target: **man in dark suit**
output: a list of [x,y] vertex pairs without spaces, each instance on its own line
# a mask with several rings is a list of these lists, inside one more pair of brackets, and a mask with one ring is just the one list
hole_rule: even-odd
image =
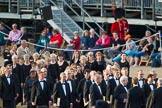
[[16,108],[16,104],[15,101],[18,97],[18,90],[15,78],[11,73],[12,69],[12,66],[11,65],[7,65],[5,71],[5,72],[0,79],[0,98],[2,98],[3,102],[3,108]]
[[128,91],[127,97],[126,108],[142,108],[142,107],[144,104],[144,94],[142,90],[138,85],[138,78],[135,77],[133,78],[132,79],[133,88],[130,88]]
[[103,70],[103,78],[101,82],[101,84],[103,92],[103,96],[106,97],[106,88],[108,83],[109,77],[109,75],[108,70],[104,69],[106,70]]
[[114,95],[114,108],[125,108],[125,106],[127,99],[127,91],[128,91],[126,87],[128,81],[128,77],[126,76],[121,76],[120,79],[120,85],[119,85],[115,88]]
[[113,108],[114,98],[113,100],[114,95],[113,97],[114,94],[114,91],[115,87],[116,87],[120,84],[119,79],[120,74],[118,70],[120,69],[114,69],[116,68],[112,69],[112,72],[114,77],[108,81],[107,89],[106,94],[106,100],[110,105],[111,108]]
[[102,79],[102,76],[98,74],[96,74],[95,77],[95,83],[91,85],[90,90],[90,103],[91,101],[90,105],[91,107],[89,108],[95,108],[96,102],[99,100],[103,100],[103,92],[102,88],[100,84]]
[[70,94],[72,98],[73,107],[76,107],[76,85],[74,81],[73,79],[72,81],[72,73],[70,69],[71,68],[65,70],[66,77],[66,81],[69,85],[70,89]]
[[79,81],[76,92],[77,92],[77,100],[76,98],[77,103],[81,104],[79,105],[80,107],[78,108],[84,108],[83,95],[83,89],[85,82],[89,80],[89,76],[90,70],[89,69],[85,69],[84,74],[84,78],[83,79]]
[[48,84],[44,79],[44,71],[41,70],[38,75],[38,80],[33,83],[31,91],[31,99],[32,105],[37,107],[38,108],[48,108],[51,103],[50,89]]
[[73,107],[72,98],[71,96],[69,84],[66,82],[66,75],[65,73],[61,73],[60,76],[60,81],[58,82],[54,85],[53,93],[54,101],[53,99],[54,105],[54,107],[65,108],[71,108]]
[[156,87],[155,83],[154,85],[153,82],[153,75],[152,74],[148,74],[147,79],[147,83],[144,84],[143,88],[145,96],[145,100],[146,104],[149,98],[149,96],[152,90],[153,91]]
[[96,106],[95,108],[110,108],[107,102],[106,102],[102,100],[98,100],[100,101],[97,101]]
[[138,86],[141,88],[143,88],[144,83],[145,85],[146,79],[145,81],[143,70],[138,70],[137,74],[138,80]]
[[47,69],[46,68],[42,68],[41,71],[44,72],[44,80],[48,83],[50,92],[51,96],[52,95],[53,87],[54,83],[51,77],[49,76],[47,76]]
[[155,84],[156,85],[158,80],[157,75],[157,73],[155,69],[152,69],[150,72],[150,74],[154,75],[153,76],[153,84]]
[[86,81],[84,85],[83,93],[83,97],[84,103],[90,102],[89,101],[90,86],[94,83],[94,78],[96,73],[97,72],[92,70],[90,73],[90,80]]
[[128,78],[128,82],[126,86],[127,88],[128,89],[132,87],[132,77],[129,77],[128,74],[128,68],[127,67],[123,67],[121,70],[122,77],[123,76],[127,76]]
[[150,96],[150,100],[149,98],[150,101],[147,103],[146,107],[149,108],[161,108],[162,106],[162,101],[161,103],[162,95],[162,78],[159,78],[157,82],[158,86],[158,88],[154,90],[153,91]]

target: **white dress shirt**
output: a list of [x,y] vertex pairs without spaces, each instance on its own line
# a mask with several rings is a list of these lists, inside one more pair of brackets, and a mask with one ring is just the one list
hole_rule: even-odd
[[66,97],[66,88],[65,84],[66,83],[62,84],[63,90]]
[[114,80],[115,80],[117,87],[119,84],[119,79],[118,81],[115,77]]
[[141,79],[139,79],[139,82],[138,80],[140,88],[144,87],[143,86],[143,80]]
[[68,83],[70,88],[70,93],[72,93],[72,85],[70,80],[67,80]]
[[99,90],[101,95],[102,95],[101,87],[97,84]]
[[39,80],[42,90],[44,90],[44,80]]
[[6,77],[7,79],[8,84],[10,85],[11,82],[10,79],[11,81],[10,77]]

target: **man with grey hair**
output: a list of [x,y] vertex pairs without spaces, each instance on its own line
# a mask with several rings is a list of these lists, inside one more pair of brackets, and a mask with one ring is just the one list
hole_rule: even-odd
[[146,108],[161,108],[162,106],[162,101],[161,103],[162,95],[162,78],[159,78],[157,82],[158,86],[159,87],[151,92],[153,93],[151,93],[149,101],[147,103]]
[[127,90],[126,86],[128,82],[128,77],[126,76],[121,76],[120,79],[120,85],[119,85],[115,88],[114,95],[114,108],[125,108],[125,106],[127,99],[127,94],[128,90]]
[[86,81],[84,85],[83,94],[84,103],[88,103],[89,101],[89,99],[90,87],[93,83],[94,85],[94,82],[96,71],[92,70],[90,73],[90,80]]
[[90,29],[90,37],[88,45],[88,48],[86,49],[92,49],[95,45],[95,44],[98,39],[97,35],[96,37],[95,34],[95,30],[94,29]]
[[158,80],[157,75],[157,73],[155,69],[151,69],[150,74],[154,75],[153,76],[153,84],[156,84]]
[[31,52],[29,48],[28,47],[26,40],[21,40],[21,45],[17,50],[17,54],[19,58],[21,61],[21,63],[25,62],[23,61],[23,57],[25,54],[29,54],[27,55],[31,56]]
[[102,77],[101,75],[97,74],[95,76],[95,83],[91,85],[90,90],[90,95],[91,107],[94,108],[95,108],[96,102],[99,100],[103,100],[103,92],[101,83]]

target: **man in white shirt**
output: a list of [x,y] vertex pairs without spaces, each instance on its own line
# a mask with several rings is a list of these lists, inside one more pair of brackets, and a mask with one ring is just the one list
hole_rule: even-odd
[[60,72],[60,81],[58,82],[54,85],[53,95],[54,99],[53,97],[54,107],[65,108],[73,108],[72,97],[70,92],[70,88],[69,85],[66,81],[66,75],[63,71],[61,74]]

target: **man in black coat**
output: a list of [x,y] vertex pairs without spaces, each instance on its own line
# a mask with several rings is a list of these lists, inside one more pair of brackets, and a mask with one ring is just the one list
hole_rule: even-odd
[[70,69],[71,68],[65,70],[66,77],[66,81],[69,85],[70,89],[70,94],[72,98],[73,107],[76,107],[76,84],[74,80],[72,80],[72,73]]
[[127,98],[126,107],[127,108],[142,108],[142,107],[144,104],[144,94],[142,90],[138,85],[138,78],[134,77],[133,79],[132,77],[132,81],[133,87],[128,90]]
[[0,79],[0,98],[2,98],[3,102],[3,108],[16,108],[16,104],[15,101],[18,97],[18,90],[15,78],[11,73],[12,69],[12,66],[11,65],[7,65],[6,68],[4,75],[2,75],[2,77]]
[[159,78],[157,82],[158,84],[158,88],[153,91],[150,96],[150,100],[149,98],[150,101],[147,103],[146,107],[149,108],[161,108],[162,106],[162,101],[161,103],[162,95],[162,78]]
[[69,84],[66,82],[66,75],[65,73],[61,73],[60,76],[60,81],[58,82],[54,85],[53,93],[54,101],[53,99],[54,105],[54,107],[65,108],[71,108],[73,107],[72,98],[71,96]]
[[95,108],[96,102],[99,100],[103,100],[103,92],[102,88],[100,84],[102,79],[102,76],[98,74],[96,74],[95,77],[95,83],[91,85],[90,90],[90,103],[91,101],[90,105],[91,107],[89,108]]
[[76,92],[77,94],[77,100],[76,100],[80,105],[79,104],[80,108],[84,108],[83,95],[83,89],[85,82],[89,80],[89,76],[90,70],[89,69],[85,69],[84,74],[84,78],[83,79],[79,81]]
[[103,70],[103,78],[101,82],[101,84],[103,92],[103,96],[106,97],[106,88],[108,83],[109,77],[109,75],[108,70],[104,69],[106,70]]
[[127,99],[127,91],[128,91],[126,87],[128,81],[128,77],[126,76],[121,76],[120,79],[120,85],[119,85],[115,88],[114,95],[114,108],[125,108],[125,106]]
[[112,69],[112,72],[114,77],[108,81],[107,89],[106,94],[106,100],[110,105],[111,108],[113,108],[114,99],[113,96],[114,98],[113,94],[114,96],[114,91],[115,87],[116,87],[120,84],[119,79],[120,74],[118,70],[120,69]]
[[143,88],[143,86],[146,82],[146,78],[145,80],[143,70],[138,70],[137,74],[138,80],[138,86],[141,88]]
[[32,105],[37,107],[38,108],[43,108],[41,107],[45,108],[48,108],[51,103],[50,89],[48,84],[47,81],[44,80],[44,71],[41,70],[38,74],[38,80],[33,83],[31,91],[31,99]]
[[88,103],[89,101],[89,100],[90,86],[94,83],[94,79],[96,72],[97,71],[91,71],[90,74],[90,80],[86,81],[84,85],[83,94],[84,103]]
[[147,79],[147,83],[144,84],[143,88],[145,96],[145,100],[146,104],[149,98],[149,96],[152,90],[153,91],[156,87],[155,83],[154,85],[153,82],[153,75],[152,74],[148,74]]
[[132,82],[132,77],[129,77],[128,74],[128,68],[127,67],[123,67],[121,70],[122,77],[123,76],[127,76],[128,78],[128,82],[126,86],[127,88],[128,89],[132,87],[132,83],[131,80]]
[[51,77],[46,75],[48,74],[46,73],[48,73],[46,68],[42,68],[41,71],[44,72],[44,79],[48,84],[50,91],[51,96],[52,95],[53,87],[54,83]]

